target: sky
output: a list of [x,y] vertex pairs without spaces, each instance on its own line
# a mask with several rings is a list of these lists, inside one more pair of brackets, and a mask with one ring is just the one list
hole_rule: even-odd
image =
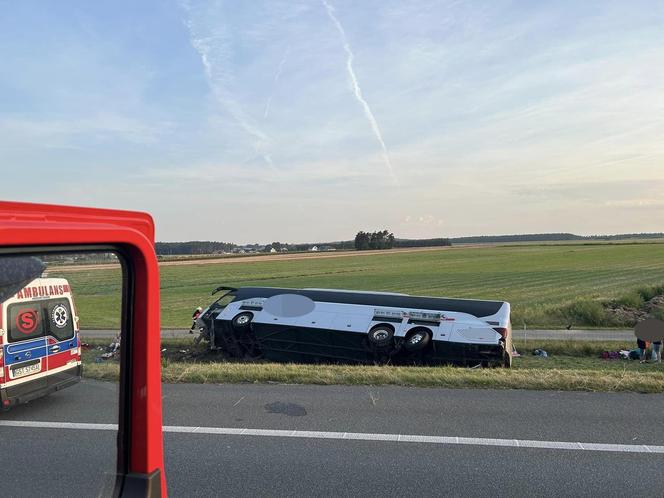
[[0,199],[150,211],[156,221],[158,241],[216,240],[240,243],[281,241],[296,242],[348,240],[359,230],[388,229],[403,238],[550,232],[593,234],[664,231],[664,1],[478,1],[331,0],[217,1],[116,0],[112,2],[0,0]]

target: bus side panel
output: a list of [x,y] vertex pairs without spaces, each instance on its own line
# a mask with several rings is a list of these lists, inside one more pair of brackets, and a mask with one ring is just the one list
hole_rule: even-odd
[[312,328],[299,326],[281,325],[254,323],[252,329],[260,345],[265,358],[272,361],[293,361],[300,362],[325,361],[329,362],[334,361],[366,362],[371,360],[371,356],[367,350],[365,333],[350,332],[331,329]]
[[432,345],[432,350],[427,362],[434,364],[476,364],[482,362],[498,362],[502,360],[504,350],[502,345],[465,343],[446,341],[434,341]]

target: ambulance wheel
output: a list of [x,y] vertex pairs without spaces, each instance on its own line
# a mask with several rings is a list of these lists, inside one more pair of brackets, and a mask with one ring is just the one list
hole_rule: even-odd
[[408,332],[403,343],[403,347],[406,351],[411,352],[418,351],[423,349],[430,343],[431,339],[431,333],[428,329],[424,328],[415,328]]
[[369,332],[367,337],[370,345],[377,349],[384,349],[392,345],[394,336],[394,329],[389,325],[380,324],[373,327]]
[[248,312],[244,312],[235,316],[232,320],[232,327],[238,330],[243,330],[248,329],[253,318],[253,313]]

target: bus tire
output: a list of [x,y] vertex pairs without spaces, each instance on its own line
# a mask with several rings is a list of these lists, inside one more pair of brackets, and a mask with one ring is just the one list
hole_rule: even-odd
[[386,349],[392,345],[394,336],[394,330],[392,326],[384,324],[379,324],[370,329],[367,338],[370,345],[376,349]]
[[253,313],[247,312],[243,312],[236,315],[232,320],[232,325],[234,329],[239,330],[244,330],[248,329],[254,316]]
[[421,350],[425,348],[431,341],[431,333],[428,329],[424,328],[416,328],[409,331],[405,338],[403,345],[404,349],[409,352],[413,352]]

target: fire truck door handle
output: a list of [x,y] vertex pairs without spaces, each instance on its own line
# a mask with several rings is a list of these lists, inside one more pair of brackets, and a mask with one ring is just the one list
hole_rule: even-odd
[[52,352],[56,352],[60,350],[60,349],[59,345],[55,345],[50,348]]

